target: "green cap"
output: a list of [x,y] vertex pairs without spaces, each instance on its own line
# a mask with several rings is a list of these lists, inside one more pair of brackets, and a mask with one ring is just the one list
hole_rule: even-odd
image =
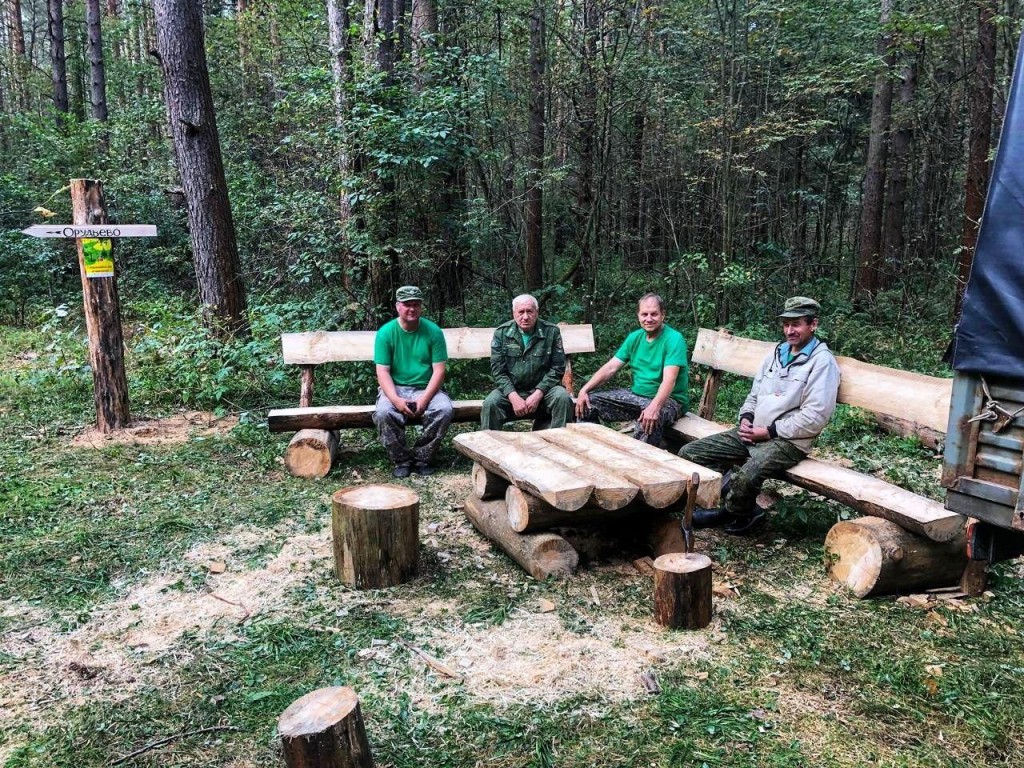
[[784,304],[783,311],[777,316],[780,318],[817,317],[821,308],[819,303],[811,298],[800,296],[795,296],[787,299]]
[[396,300],[400,302],[417,301],[423,301],[424,299],[423,293],[419,287],[409,285],[398,288],[396,292]]

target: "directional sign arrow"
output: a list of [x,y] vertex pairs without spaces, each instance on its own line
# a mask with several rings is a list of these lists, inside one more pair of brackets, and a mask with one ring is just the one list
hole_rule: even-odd
[[116,224],[96,225],[54,225],[33,225],[21,231],[24,234],[40,238],[60,238],[67,239],[90,238],[149,237],[157,237],[157,229],[155,225],[120,225]]

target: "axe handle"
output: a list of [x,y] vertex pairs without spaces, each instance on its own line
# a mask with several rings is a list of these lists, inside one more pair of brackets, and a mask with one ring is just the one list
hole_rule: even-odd
[[693,472],[687,490],[687,497],[684,516],[683,530],[688,553],[693,552],[693,543],[694,537],[692,521],[693,513],[698,488],[700,481],[699,473]]

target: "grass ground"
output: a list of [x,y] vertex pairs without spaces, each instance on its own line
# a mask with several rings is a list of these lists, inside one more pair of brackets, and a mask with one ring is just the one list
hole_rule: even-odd
[[[697,545],[715,560],[718,589],[713,625],[701,632],[667,632],[651,621],[650,583],[622,559],[591,561],[569,582],[536,583],[473,532],[458,507],[468,490],[469,464],[445,446],[440,476],[407,481],[421,494],[421,576],[393,590],[356,592],[333,579],[329,532],[329,494],[345,484],[388,480],[382,452],[368,432],[345,433],[346,461],[323,481],[299,481],[283,472],[279,461],[288,437],[268,434],[255,410],[229,428],[192,430],[181,443],[76,447],[71,442],[91,421],[90,381],[74,351],[52,352],[41,333],[3,331],[0,340],[0,763],[9,768],[36,766],[262,766],[282,764],[274,727],[278,716],[296,697],[323,685],[350,684],[358,693],[378,766],[1010,766],[1024,764],[1024,592],[1017,562],[999,567],[989,596],[974,600],[854,600],[828,581],[823,564],[823,536],[845,509],[802,493],[780,497],[769,528],[750,540],[701,532]],[[936,495],[937,461],[919,446],[873,433],[852,414],[843,414],[823,443],[858,466]],[[462,679],[446,679],[409,650],[410,645],[445,661]],[[662,691],[650,695],[639,676],[653,671]],[[162,415],[139,396],[136,411]]]

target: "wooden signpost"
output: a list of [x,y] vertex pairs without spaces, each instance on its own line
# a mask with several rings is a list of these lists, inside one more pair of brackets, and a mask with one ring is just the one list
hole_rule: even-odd
[[124,362],[123,337],[111,238],[156,235],[156,227],[151,225],[110,225],[108,221],[101,181],[73,178],[70,183],[73,214],[73,225],[35,225],[22,231],[34,237],[76,239],[83,293],[84,311],[89,342],[90,362],[93,374],[97,427],[104,433],[128,426],[130,421],[128,390]]

